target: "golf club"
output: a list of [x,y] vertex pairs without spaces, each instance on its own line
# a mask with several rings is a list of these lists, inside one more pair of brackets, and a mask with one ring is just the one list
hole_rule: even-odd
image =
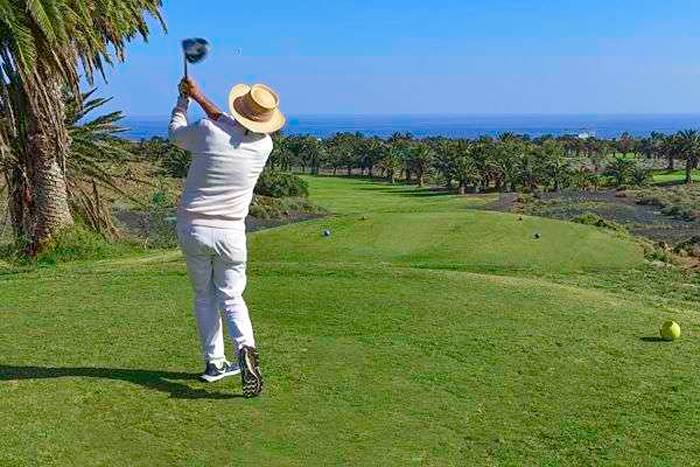
[[211,47],[208,41],[202,38],[189,38],[182,41],[182,45],[184,60],[184,74],[185,78],[188,78],[188,64],[195,64],[201,62],[207,57]]

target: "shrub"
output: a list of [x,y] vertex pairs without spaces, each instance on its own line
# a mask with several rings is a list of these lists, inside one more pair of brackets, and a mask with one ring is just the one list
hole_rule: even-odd
[[620,189],[624,189],[627,184],[639,186],[647,184],[651,178],[651,170],[645,163],[637,158],[624,155],[616,155],[607,163],[605,175],[609,177],[611,182]]
[[648,166],[641,163],[636,163],[632,168],[629,175],[630,181],[634,184],[638,186],[642,186],[646,185],[651,181],[652,177],[652,171]]
[[256,194],[274,198],[291,197],[308,197],[308,184],[301,178],[293,174],[275,171],[276,170],[265,170],[261,175],[255,188]]
[[[36,264],[53,265],[70,261],[103,259],[131,253],[136,250],[136,245],[126,241],[111,242],[100,234],[93,231],[82,225],[78,224],[70,228],[64,230],[55,235],[33,260]],[[18,255],[15,260],[25,261],[29,260]]]
[[146,230],[146,238],[145,247],[158,249],[163,248],[175,248],[178,244],[177,234],[175,226],[176,224],[175,211],[175,200],[165,190],[159,190],[154,193],[148,210]]
[[692,236],[692,237],[683,241],[679,243],[675,246],[673,251],[678,254],[682,256],[687,256],[700,257],[700,236]]
[[250,208],[250,215],[262,219],[277,219],[300,213],[313,215],[326,213],[325,211],[304,198],[274,198],[265,196],[255,195]]
[[155,137],[147,141],[142,142],[138,147],[137,151],[140,152],[141,156],[148,160],[155,161],[161,167],[163,174],[171,177],[180,178],[186,177],[191,161],[191,154],[179,148],[165,140],[159,137]]
[[645,259],[650,262],[655,262],[669,264],[675,264],[675,259],[671,252],[658,248],[653,248],[649,247],[645,249]]
[[655,206],[659,208],[663,214],[687,221],[696,221],[700,219],[700,209],[697,208],[700,203],[700,189],[692,185],[667,188],[650,188],[631,192],[639,204],[646,205]]
[[620,233],[626,233],[627,231],[625,227],[615,222],[607,220],[596,214],[591,212],[587,212],[572,219],[572,222],[587,225],[608,229]]
[[515,202],[521,204],[531,204],[535,202],[536,201],[536,197],[532,194],[528,193],[518,193]]

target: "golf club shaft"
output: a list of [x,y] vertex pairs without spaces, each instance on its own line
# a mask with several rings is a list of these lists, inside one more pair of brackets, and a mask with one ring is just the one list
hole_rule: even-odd
[[188,77],[188,63],[186,55],[183,54],[184,68],[184,78],[187,79]]

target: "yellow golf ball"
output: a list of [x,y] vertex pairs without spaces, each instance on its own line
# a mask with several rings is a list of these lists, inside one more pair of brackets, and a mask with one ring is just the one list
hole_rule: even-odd
[[673,341],[680,337],[681,333],[681,329],[678,323],[672,320],[668,320],[664,322],[660,329],[661,338],[667,341]]

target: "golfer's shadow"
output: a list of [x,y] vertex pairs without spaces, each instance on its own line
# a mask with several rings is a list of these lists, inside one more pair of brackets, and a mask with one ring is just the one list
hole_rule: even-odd
[[190,373],[131,369],[93,368],[88,367],[62,368],[23,366],[14,366],[0,365],[0,382],[36,379],[49,379],[71,377],[108,379],[124,381],[169,394],[172,398],[189,399],[227,399],[243,397],[242,395],[207,391],[202,389],[197,389],[176,381],[190,381],[195,379],[196,375]]

